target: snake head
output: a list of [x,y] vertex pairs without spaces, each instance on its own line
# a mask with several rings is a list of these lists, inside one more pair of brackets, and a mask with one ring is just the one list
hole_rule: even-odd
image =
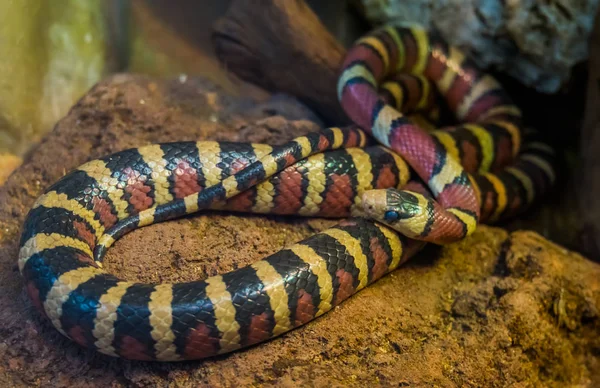
[[367,217],[391,227],[392,228],[409,237],[413,237],[421,233],[422,229],[421,225],[429,216],[427,209],[420,195],[407,191],[401,191],[394,189],[378,189],[376,190],[369,190],[364,193],[362,197],[362,206]]

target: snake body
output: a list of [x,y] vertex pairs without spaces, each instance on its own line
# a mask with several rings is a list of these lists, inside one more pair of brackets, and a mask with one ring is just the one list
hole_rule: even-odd
[[[462,118],[473,118],[476,124],[438,130],[413,138],[429,140],[417,150],[427,154],[433,141],[435,154],[418,159],[416,150],[407,157],[405,148],[396,153],[383,146],[366,147],[367,137],[358,127],[330,128],[298,138],[282,146],[237,143],[183,142],[156,144],[123,151],[87,163],[63,177],[38,198],[24,223],[18,265],[32,302],[61,333],[81,345],[111,356],[133,359],[168,361],[203,358],[236,350],[276,337],[321,315],[403,263],[436,234],[441,242],[457,239],[456,224],[463,237],[472,230],[468,217],[492,221],[518,213],[552,185],[552,150],[538,141],[526,141],[521,148],[520,113],[499,90],[487,88],[489,95],[501,96],[485,103],[471,96],[478,82],[454,92],[450,75],[443,77],[449,88],[439,88]],[[102,270],[102,256],[114,241],[132,229],[196,212],[203,209],[310,216],[341,217],[371,215],[382,224],[359,217],[350,219],[246,267],[200,281],[177,284],[141,284],[121,280]],[[346,95],[365,96],[358,85],[375,85],[375,100],[380,106],[416,111],[434,121],[438,115],[431,92],[433,79],[422,63],[429,51],[407,49],[402,44],[411,40],[412,29],[387,29],[383,35],[373,35],[356,43],[367,60],[362,66],[383,80],[383,74],[399,68],[399,53],[380,51],[382,47],[402,49],[405,63],[418,63],[416,74],[397,75],[381,85],[366,73],[353,72],[359,61],[355,56],[340,77],[342,105],[364,112],[372,106]],[[391,202],[389,188],[399,189],[410,205],[415,198],[428,209],[427,218],[411,225],[422,230],[416,240],[397,233],[389,219],[390,207],[406,205]],[[467,170],[453,168],[442,174],[460,189],[432,190],[433,197],[416,181],[409,182],[411,166],[431,188],[433,171],[446,171],[444,165],[462,159]],[[365,129],[391,136],[393,124],[384,128],[380,122],[389,122],[372,112],[369,124],[357,116],[352,118]],[[434,217],[450,210],[452,218],[441,223]],[[471,71],[460,61],[454,63],[455,68]],[[377,70],[376,55],[387,70]],[[475,205],[460,202],[471,195]],[[403,141],[383,141],[387,147]],[[433,160],[427,169],[418,164]],[[451,231],[449,239],[444,232],[444,225]],[[452,197],[460,192],[470,195]]]
[[[459,50],[445,44],[443,40],[419,27],[385,26],[360,39],[347,53],[338,85],[338,96],[344,110],[353,121],[372,135],[381,143],[400,154],[411,166],[430,189],[436,200],[429,199],[416,192],[402,191],[395,193],[405,202],[412,202],[414,207],[423,209],[418,213],[405,214],[399,209],[390,213],[397,228],[407,235],[432,242],[445,243],[459,240],[472,233],[480,219],[480,195],[478,187],[470,173],[498,168],[511,161],[520,148],[520,113],[494,78],[478,71]],[[422,74],[435,85],[459,120],[469,123],[432,134],[426,132],[379,95],[379,86],[383,80],[397,73],[411,73]],[[457,140],[470,135],[475,139],[460,142],[461,148],[457,147]],[[383,194],[369,200],[375,203],[382,203]]]

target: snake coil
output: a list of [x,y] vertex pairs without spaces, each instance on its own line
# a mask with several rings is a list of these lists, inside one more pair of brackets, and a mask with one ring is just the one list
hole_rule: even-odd
[[[62,334],[83,346],[111,356],[143,360],[172,361],[203,358],[232,351],[265,341],[313,320],[394,269],[416,253],[426,241],[443,244],[466,237],[480,220],[493,221],[519,213],[553,184],[552,149],[521,131],[520,113],[493,78],[478,72],[461,52],[419,28],[387,26],[361,39],[350,49],[341,74],[338,91],[343,108],[356,123],[385,146],[367,146],[367,136],[359,127],[330,128],[295,139],[284,146],[203,141],[156,144],[123,151],[86,163],[63,177],[38,198],[24,222],[18,264],[32,302]],[[202,210],[215,209],[244,212],[331,217],[367,216],[376,221],[354,217],[244,268],[203,280],[177,284],[143,284],[124,281],[102,270],[102,257],[115,240],[130,230]],[[439,117],[434,89],[440,93],[463,124],[428,132],[423,129]],[[409,176],[413,169],[430,191]],[[409,118],[397,110],[415,113]]]

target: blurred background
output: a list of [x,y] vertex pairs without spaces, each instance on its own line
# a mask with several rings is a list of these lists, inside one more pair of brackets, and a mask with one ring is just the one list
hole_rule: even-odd
[[[108,0],[8,0],[0,2],[0,152],[20,157],[51,128],[88,89],[107,74],[124,71],[142,73],[156,76],[197,75],[208,77],[229,89],[234,87],[227,72],[218,63],[213,53],[210,38],[212,23],[227,11],[230,1],[178,1],[175,7],[172,1],[160,0],[136,1]],[[358,18],[338,16],[346,11],[345,0],[323,1],[308,1],[313,8],[323,18],[334,34],[343,40],[359,31],[351,21],[361,24]],[[14,165],[14,159],[6,162]]]

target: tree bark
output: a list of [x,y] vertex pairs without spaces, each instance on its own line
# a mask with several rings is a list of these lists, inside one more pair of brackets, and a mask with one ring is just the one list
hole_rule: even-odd
[[600,14],[597,14],[595,27],[590,44],[589,74],[587,94],[586,110],[584,124],[581,134],[581,148],[582,176],[580,190],[580,203],[581,213],[584,229],[582,247],[586,254],[596,258],[600,258],[600,140]]
[[288,93],[295,96],[322,116],[328,124],[341,125],[349,122],[342,110],[335,95],[338,72],[346,50],[326,28],[303,0],[276,0],[262,1],[259,7],[254,1],[234,0],[226,14],[214,25],[212,38],[217,57],[231,71],[243,79],[269,90]]

